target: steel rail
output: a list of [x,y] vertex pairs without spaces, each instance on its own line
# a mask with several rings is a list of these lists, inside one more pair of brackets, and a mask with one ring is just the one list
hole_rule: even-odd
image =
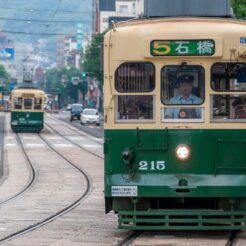
[[[81,130],[83,131],[84,130],[80,129],[75,126],[72,126],[67,123],[67,122],[62,119],[58,119],[54,117],[51,117],[49,114],[49,118],[55,121],[61,123],[61,121],[63,125],[67,127],[72,131],[76,132],[76,134],[78,134],[80,136],[87,137],[87,135],[91,135],[92,137],[96,137],[91,134],[90,133],[84,134],[81,133]],[[90,139],[90,141],[92,141],[101,145],[103,145],[98,141],[97,141],[94,139]],[[76,130],[74,129],[75,127],[76,129]]]
[[129,245],[144,232],[140,231],[134,231],[129,234],[119,242],[118,241],[117,246],[127,246]]
[[[29,180],[25,186],[24,188],[23,188],[18,192],[12,196],[8,198],[3,201],[0,202],[0,205],[7,204],[5,203],[9,202],[18,197],[27,191],[33,184],[35,182],[36,174],[34,166],[33,166],[31,161],[27,154],[23,145],[20,139],[20,137],[18,133],[15,133],[16,137],[17,137],[17,141],[18,143],[21,147],[22,152],[25,157],[25,158],[27,162],[28,167],[30,171],[30,176]],[[4,151],[2,151],[2,157],[1,155],[2,163],[4,166],[4,162],[5,158],[4,155]],[[4,137],[6,134],[6,125],[5,127],[6,121],[4,124]],[[4,150],[4,145],[3,148]]]
[[88,174],[83,170],[77,166],[68,159],[53,147],[52,147],[50,143],[39,134],[39,136],[47,145],[50,149],[51,149],[61,157],[68,163],[71,165],[81,173],[85,178],[87,183],[85,192],[77,199],[69,205],[64,208],[63,209],[48,217],[47,218],[27,227],[13,233],[0,239],[0,243],[3,243],[11,240],[43,226],[60,217],[69,212],[78,206],[82,200],[84,200],[90,193],[92,189],[92,181]]
[[[46,125],[53,131],[57,134],[65,139],[69,142],[80,148],[85,151],[101,159],[105,159],[103,157],[83,147],[77,143],[71,140],[67,137],[58,132],[56,129],[49,124],[47,123],[44,124]],[[102,144],[98,142],[96,143],[100,144],[102,147]],[[92,141],[90,138],[87,138],[88,139]],[[86,137],[86,135],[82,135],[84,136]]]

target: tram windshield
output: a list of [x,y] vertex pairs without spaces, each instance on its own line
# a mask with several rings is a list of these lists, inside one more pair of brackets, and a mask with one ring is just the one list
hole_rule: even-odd
[[[115,86],[117,91],[121,93],[127,93],[128,95],[117,95],[117,103],[116,110],[117,108],[116,117],[116,121],[153,121],[154,117],[153,113],[154,109],[154,96],[146,94],[153,91],[155,87],[155,68],[153,64],[148,62],[128,62],[120,65],[116,71],[115,76]],[[131,93],[143,93],[146,95],[129,95]]]
[[42,108],[42,99],[40,98],[35,98],[34,101],[34,110],[41,110]]
[[20,97],[15,97],[14,100],[14,109],[22,109],[22,98]]
[[32,109],[32,99],[30,98],[24,98],[24,109]]
[[[212,122],[246,122],[246,95],[242,92],[246,92],[246,63],[231,63],[217,63],[212,66],[211,73],[211,86],[214,91],[216,91],[211,97],[211,103],[212,107],[211,114],[211,118]],[[222,92],[225,94],[216,94],[216,92],[220,93]],[[242,93],[244,94],[239,94],[239,92]]]
[[163,120],[168,122],[171,119],[177,121],[187,120],[197,121],[198,119],[199,123],[203,118],[203,109],[199,105],[203,104],[205,96],[205,73],[203,67],[195,65],[189,65],[183,64],[181,65],[174,65],[166,66],[162,69],[161,76],[161,81],[162,85],[161,90],[161,97],[162,103],[167,106],[163,109]]

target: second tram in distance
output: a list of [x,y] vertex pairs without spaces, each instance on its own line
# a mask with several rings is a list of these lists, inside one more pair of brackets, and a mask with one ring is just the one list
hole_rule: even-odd
[[46,95],[44,91],[28,86],[27,87],[19,87],[12,91],[11,96],[11,127],[13,131],[18,132],[39,132],[43,129],[44,121],[44,103]]
[[105,196],[106,212],[115,211],[119,217],[119,228],[138,230],[237,230],[246,228],[246,56],[246,22],[227,18],[181,18],[166,18],[135,20],[117,24],[106,34],[104,42],[105,66],[104,74],[105,126]]

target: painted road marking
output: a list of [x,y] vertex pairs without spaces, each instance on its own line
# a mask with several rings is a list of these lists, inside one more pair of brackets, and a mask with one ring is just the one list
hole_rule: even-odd
[[31,140],[29,139],[34,140],[38,139],[38,137],[34,136],[22,136],[21,138],[25,140]]
[[85,145],[81,145],[85,148],[99,148],[102,146],[98,145],[94,145],[86,144]]
[[44,144],[34,143],[27,143],[26,146],[29,147],[44,147],[45,145]]
[[15,147],[17,145],[14,143],[6,143],[5,146],[10,147]]
[[59,147],[73,147],[73,145],[69,144],[54,144],[54,146]]
[[46,139],[51,140],[61,140],[63,138],[59,137],[55,137],[49,136],[51,137],[45,137]]
[[84,140],[86,138],[82,137],[68,137],[72,140]]

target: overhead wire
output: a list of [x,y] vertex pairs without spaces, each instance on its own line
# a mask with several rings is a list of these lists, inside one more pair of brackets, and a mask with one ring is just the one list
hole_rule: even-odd
[[[5,29],[1,30],[1,32],[5,33],[16,34],[35,35],[45,35],[62,36],[75,36],[77,35],[76,31],[75,33],[54,33],[38,32],[33,33],[35,32],[21,31],[3,30]],[[83,33],[83,36],[93,36],[102,35],[102,36],[105,34],[89,33]]]
[[63,0],[59,0],[59,1],[58,5],[51,18],[47,23],[48,23],[46,27],[46,33],[49,28],[49,24],[52,19],[53,21],[53,19],[58,11],[61,5],[62,1]]
[[[32,12],[36,12],[34,11],[41,12],[52,12],[55,10],[49,9],[43,9],[27,8],[15,8],[11,7],[13,8],[7,7],[0,7],[0,11],[11,10],[25,11]],[[66,10],[59,10],[56,12],[63,13],[68,13],[72,14],[70,13],[87,14],[91,14],[90,12],[86,11],[82,11]]]
[[[47,20],[31,19],[26,19],[12,18],[4,17],[0,17],[0,20],[14,21],[23,22],[43,22],[48,23],[46,22],[55,23],[74,23],[85,22],[85,20],[53,20],[47,21]],[[91,20],[86,20],[87,22],[91,22]],[[99,22],[101,22],[100,20]]]

